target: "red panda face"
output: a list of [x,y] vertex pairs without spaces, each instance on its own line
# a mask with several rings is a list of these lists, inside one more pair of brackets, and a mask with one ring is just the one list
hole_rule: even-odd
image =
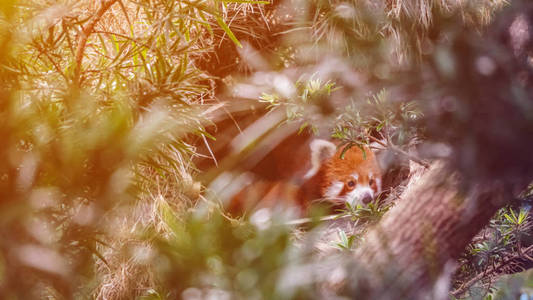
[[[319,176],[320,192],[321,197],[336,204],[343,204],[347,202],[353,206],[358,204],[363,205],[369,204],[381,191],[381,172],[376,159],[373,153],[368,147],[360,148],[356,146],[351,147],[344,152],[344,156],[342,157],[343,148],[337,150],[335,145],[330,142],[322,140],[316,140],[311,143],[312,159],[313,167],[305,177]],[[319,166],[314,164],[319,163]]]

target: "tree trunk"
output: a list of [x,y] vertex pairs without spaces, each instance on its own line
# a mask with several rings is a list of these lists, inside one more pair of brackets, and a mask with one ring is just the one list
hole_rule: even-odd
[[436,162],[415,182],[411,182],[398,204],[390,210],[378,224],[368,232],[364,242],[355,254],[357,267],[362,269],[355,272],[357,277],[352,280],[348,288],[360,295],[365,294],[367,299],[448,299],[450,276],[454,269],[455,261],[475,235],[486,225],[497,210],[506,204],[502,184],[479,184],[466,191],[460,183],[459,176],[450,174],[443,162]]

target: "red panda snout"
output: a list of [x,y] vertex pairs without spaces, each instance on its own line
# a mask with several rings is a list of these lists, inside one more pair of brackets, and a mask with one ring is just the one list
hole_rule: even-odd
[[370,203],[373,199],[372,195],[368,193],[364,195],[361,201],[366,205]]

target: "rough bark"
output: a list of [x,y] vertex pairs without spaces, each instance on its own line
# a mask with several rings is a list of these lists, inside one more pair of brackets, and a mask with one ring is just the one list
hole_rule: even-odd
[[349,288],[359,295],[363,294],[369,299],[419,299],[448,297],[448,288],[439,289],[437,282],[447,287],[454,260],[459,256],[477,232],[488,223],[495,212],[506,203],[502,184],[480,184],[468,190],[464,190],[457,175],[451,175],[442,162],[432,163],[431,168],[415,182],[410,184],[399,203],[366,235],[365,242],[355,254],[357,266],[360,270],[355,272],[357,277],[352,279]]

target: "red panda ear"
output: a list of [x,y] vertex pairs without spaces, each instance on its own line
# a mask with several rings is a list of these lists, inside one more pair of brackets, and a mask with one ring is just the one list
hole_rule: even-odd
[[332,157],[333,157],[337,150],[336,145],[331,142],[326,140],[318,139],[314,139],[310,144],[312,161],[318,163],[316,164],[320,164],[326,160]]
[[319,139],[315,139],[310,143],[311,155],[311,168],[304,177],[309,178],[315,175],[319,170],[324,161],[334,156],[337,150],[335,145],[331,142],[325,140]]

